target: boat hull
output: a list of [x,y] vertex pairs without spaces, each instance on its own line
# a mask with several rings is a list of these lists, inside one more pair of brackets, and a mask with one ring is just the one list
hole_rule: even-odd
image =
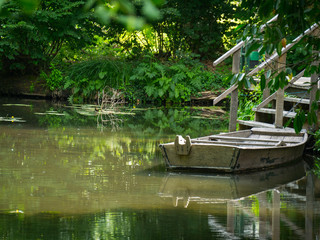
[[[243,146],[228,144],[217,145],[209,143],[197,144],[193,144],[188,155],[182,155],[177,153],[175,143],[160,144],[161,151],[166,164],[167,169],[175,170],[184,169],[212,170],[216,171],[231,172],[235,172],[270,168],[286,164],[302,157],[307,137],[306,133],[301,135],[301,141],[287,146],[265,146],[261,147],[253,146]],[[221,134],[221,136],[228,136],[233,133],[228,134]]]

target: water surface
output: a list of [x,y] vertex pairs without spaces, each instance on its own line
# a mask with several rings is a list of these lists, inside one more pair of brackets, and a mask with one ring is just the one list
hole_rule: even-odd
[[[226,131],[227,122],[223,116],[214,114],[208,119],[200,116],[204,112],[188,108],[182,109],[126,109],[122,114],[99,117],[94,107],[76,108],[41,101],[2,99],[0,107],[0,117],[6,117],[8,121],[0,123],[0,239],[273,239],[317,239],[320,235],[320,180],[310,172],[306,177],[305,166],[302,161],[291,166],[257,173],[234,175],[187,173],[167,173],[158,146],[162,142],[172,141],[176,133],[196,137]],[[18,103],[24,105],[9,105]]]

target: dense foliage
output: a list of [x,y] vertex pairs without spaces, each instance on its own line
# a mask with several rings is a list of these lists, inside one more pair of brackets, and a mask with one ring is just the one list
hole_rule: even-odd
[[46,68],[54,57],[58,54],[63,44],[68,44],[71,48],[80,49],[88,44],[93,42],[95,35],[101,34],[101,28],[95,23],[95,19],[91,12],[87,12],[83,11],[85,1],[73,0],[68,1],[60,0],[42,0],[35,10],[30,13],[21,10],[21,5],[16,1],[7,1],[2,5],[0,21],[0,33],[1,37],[0,48],[0,55],[3,71],[20,73],[38,73],[40,69]]
[[[201,91],[210,90],[217,90],[226,86],[221,72],[213,73],[208,70],[205,65],[196,60],[188,59],[177,61],[173,61],[161,62],[151,56],[139,61],[134,61],[122,60],[119,58],[96,58],[80,62],[65,69],[63,84],[60,84],[60,89],[71,89],[70,102],[81,102],[97,100],[97,93],[105,89],[110,87],[121,90],[127,100],[131,102],[150,103],[154,103],[158,105],[164,103],[178,103],[191,100],[191,96],[197,96]],[[57,75],[52,75],[53,70],[49,76],[52,85],[61,79],[54,77]]]
[[120,25],[116,25],[109,29],[109,36],[112,35],[115,43],[124,47],[125,50],[133,55],[145,54],[145,52],[153,53],[160,58],[167,59],[170,57],[179,57],[179,52],[190,52],[198,55],[202,58],[211,59],[217,58],[218,54],[224,51],[223,42],[223,36],[234,23],[225,20],[232,18],[235,12],[236,6],[229,1],[209,0],[195,0],[189,1],[175,0],[167,1],[159,8],[162,18],[149,22],[149,27],[130,35],[126,35],[126,29]]
[[[288,53],[288,60],[286,66],[278,69],[277,65],[277,60],[273,63],[269,64],[270,69],[266,71],[261,71],[259,75],[261,79],[260,84],[262,90],[267,86],[276,90],[284,87],[295,74],[305,69],[305,76],[320,72],[319,55],[316,51],[320,49],[319,32],[316,31],[309,35],[303,33],[311,26],[319,21],[320,9],[320,2],[316,0],[305,1],[295,0],[288,1],[284,0],[275,1],[271,0],[264,1],[258,0],[243,0],[242,7],[248,10],[254,18],[258,16],[262,18],[264,22],[277,14],[278,20],[267,25],[262,32],[261,25],[256,23],[248,24],[239,27],[243,29],[243,40],[246,40],[251,46],[247,52],[248,56],[254,50],[258,50],[261,56],[265,54],[271,55],[275,52],[280,56],[285,47],[294,42],[296,43],[296,39],[300,34],[302,38]],[[297,132],[300,131],[306,119],[304,110],[298,110],[294,123],[294,127]],[[315,102],[312,106],[307,119],[310,125],[317,123],[316,111],[318,106]],[[319,100],[320,94],[318,90],[315,101]]]

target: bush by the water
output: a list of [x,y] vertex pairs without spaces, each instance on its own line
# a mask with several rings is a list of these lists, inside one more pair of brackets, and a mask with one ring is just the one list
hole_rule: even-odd
[[160,104],[164,101],[175,103],[180,102],[189,101],[191,96],[206,90],[217,90],[224,86],[223,77],[217,73],[213,73],[206,68],[205,65],[196,60],[189,60],[169,61],[163,62],[148,58],[141,61],[130,61],[114,58],[97,58],[73,64],[64,70],[64,83],[62,87],[65,89],[70,89],[72,93],[69,99],[72,102],[86,102],[96,100],[98,92],[106,88],[112,88],[120,90],[124,93],[125,98],[130,101],[135,101],[139,99],[140,102]]

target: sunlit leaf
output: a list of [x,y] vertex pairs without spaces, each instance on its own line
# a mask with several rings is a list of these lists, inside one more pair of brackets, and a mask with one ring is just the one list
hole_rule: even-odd
[[110,12],[105,6],[101,5],[100,5],[95,9],[95,13],[98,18],[99,18],[102,23],[107,25],[108,23],[109,25],[110,21],[111,15],[110,17]]
[[277,53],[280,57],[281,55],[282,49],[282,45],[281,41],[277,44],[277,48],[276,51],[277,49]]
[[135,16],[130,16],[120,15],[118,19],[120,23],[121,23],[126,26],[128,30],[133,31],[133,30],[142,29],[145,24],[145,20],[143,18]]
[[0,9],[1,7],[6,1],[7,0],[0,0]]
[[145,0],[144,3],[142,10],[144,15],[150,19],[154,20],[159,19],[160,19],[161,15],[159,9],[149,0]]

